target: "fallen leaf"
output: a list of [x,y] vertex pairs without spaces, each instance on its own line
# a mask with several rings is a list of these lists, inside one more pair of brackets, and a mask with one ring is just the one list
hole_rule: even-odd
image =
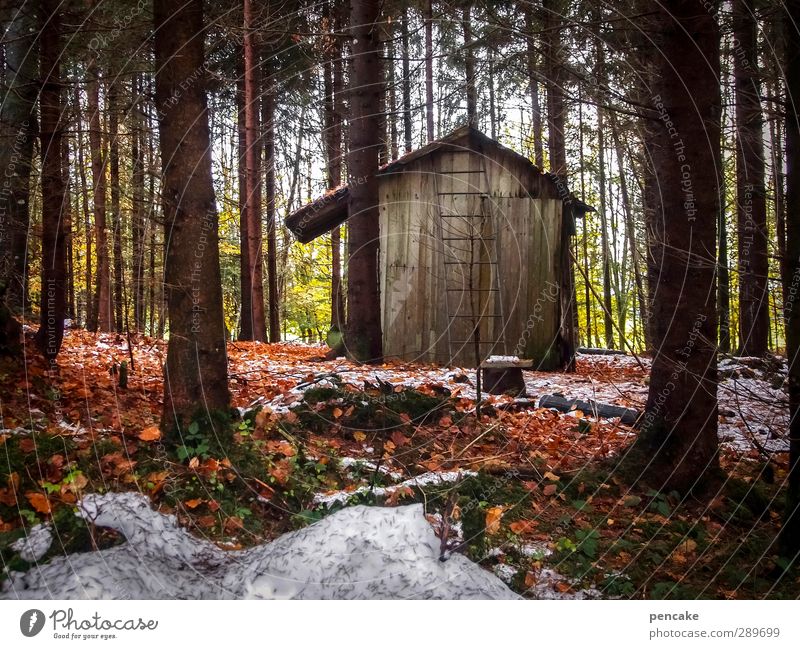
[[146,428],[139,433],[138,438],[143,441],[153,441],[161,439],[161,432],[158,426],[153,425]]
[[38,512],[42,514],[50,514],[52,510],[51,505],[48,499],[44,494],[37,492],[26,492],[25,496],[33,508]]
[[362,431],[355,431],[353,434],[354,439],[359,442],[364,442],[366,439],[366,434]]
[[184,501],[184,505],[188,508],[190,509],[194,509],[201,505],[203,503],[203,499],[197,498],[193,499],[192,499]]
[[515,521],[509,524],[509,529],[515,534],[521,535],[532,532],[537,525],[536,521],[527,521],[522,520],[518,521]]
[[556,493],[557,487],[557,485],[553,484],[544,485],[543,492],[545,496],[550,496]]
[[495,506],[486,511],[485,524],[486,533],[490,535],[496,534],[500,528],[500,522],[503,512],[503,506]]
[[340,418],[343,414],[343,411],[339,408],[337,407],[333,409],[332,414],[333,418],[336,419]]
[[528,571],[525,576],[524,583],[527,589],[533,588],[536,585],[537,581],[535,573],[531,571]]
[[399,448],[406,445],[411,440],[407,437],[399,430],[395,430],[391,435],[391,439],[395,446]]
[[544,474],[543,478],[551,481],[556,482],[560,480],[560,476],[556,475],[549,471],[548,471]]

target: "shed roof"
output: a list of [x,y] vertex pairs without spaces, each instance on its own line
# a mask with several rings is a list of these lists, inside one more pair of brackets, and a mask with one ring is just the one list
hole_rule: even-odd
[[[285,224],[300,242],[306,243],[329,231],[348,220],[349,185],[343,185],[328,192],[289,215],[285,220]],[[499,153],[512,156],[530,167],[534,173],[543,172],[526,157],[492,139],[473,127],[465,125],[440,138],[404,155],[380,168],[379,176],[399,171],[404,167],[443,148],[454,147],[473,150],[480,150],[484,153],[493,150]],[[595,209],[581,201],[571,192],[567,192],[564,202],[572,207],[574,213],[579,215]],[[556,185],[556,175],[549,173],[543,174]]]

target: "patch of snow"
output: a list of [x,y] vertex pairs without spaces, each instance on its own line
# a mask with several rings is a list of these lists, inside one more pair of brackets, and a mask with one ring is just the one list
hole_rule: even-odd
[[542,568],[535,574],[535,584],[526,593],[535,599],[558,600],[581,600],[602,599],[603,595],[600,591],[594,588],[580,589],[575,591],[569,590],[563,592],[556,586],[559,584],[574,584],[574,580],[570,580],[557,571],[551,568]]
[[510,565],[500,563],[493,566],[493,571],[495,575],[500,578],[503,582],[507,583],[511,583],[515,575],[519,572],[518,569]]
[[388,476],[394,480],[398,480],[402,478],[402,473],[393,470],[384,464],[378,465],[375,463],[365,459],[349,457],[342,457],[339,461],[340,467],[345,470],[354,467],[373,472],[377,470],[378,472]]
[[127,543],[100,551],[59,557],[26,573],[11,572],[0,594],[2,598],[106,599],[159,599],[174,598],[201,599],[244,598],[267,599],[394,599],[417,598],[456,599],[517,599],[516,595],[496,577],[461,555],[454,555],[446,562],[439,561],[440,543],[425,518],[421,504],[392,508],[358,506],[342,510],[306,528],[283,535],[274,541],[243,551],[224,551],[207,541],[194,538],[177,524],[175,516],[154,512],[145,496],[134,493],[89,494],[79,503],[79,514],[99,525],[115,528],[126,537]]
[[390,495],[399,489],[419,487],[434,484],[445,484],[455,482],[466,477],[477,475],[475,471],[463,470],[443,472],[427,472],[392,486],[382,487],[363,486],[351,491],[342,490],[326,494],[317,494],[314,499],[315,503],[329,506],[336,503],[344,504],[352,497],[356,495],[370,494],[380,497]]
[[46,524],[38,524],[25,533],[27,534],[15,541],[10,547],[19,553],[20,557],[25,561],[32,563],[38,560],[45,555],[52,545],[53,537],[50,525]]

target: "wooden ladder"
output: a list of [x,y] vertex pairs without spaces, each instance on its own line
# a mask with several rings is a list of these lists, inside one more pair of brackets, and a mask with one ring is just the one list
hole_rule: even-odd
[[444,267],[444,284],[449,364],[453,364],[456,358],[466,349],[471,349],[471,361],[477,367],[490,355],[501,352],[506,346],[503,338],[504,322],[498,268],[497,229],[492,216],[492,202],[483,158],[477,153],[466,151],[445,154],[443,167],[438,175],[436,184],[439,219],[439,230]]

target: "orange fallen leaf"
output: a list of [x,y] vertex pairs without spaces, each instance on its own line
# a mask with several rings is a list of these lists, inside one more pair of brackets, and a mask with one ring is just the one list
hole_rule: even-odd
[[332,414],[333,418],[336,419],[340,418],[343,414],[343,411],[339,408],[337,407],[333,409]]
[[537,524],[535,521],[527,521],[522,520],[518,521],[514,521],[509,525],[509,529],[515,534],[522,535],[533,531]]
[[196,508],[203,503],[203,500],[199,498],[194,498],[196,499],[192,499],[184,501],[184,505],[188,508],[190,509],[194,509]]
[[355,431],[353,434],[354,439],[359,442],[363,442],[366,438],[366,434],[362,431]]
[[503,512],[503,507],[497,506],[489,509],[486,514],[485,521],[485,525],[486,533],[490,535],[496,534],[500,528],[500,522]]
[[546,496],[550,496],[556,493],[557,487],[555,484],[549,484],[544,486],[543,491],[544,495]]
[[25,496],[33,508],[38,512],[42,514],[50,514],[52,510],[51,505],[48,499],[44,494],[37,492],[26,492]]
[[161,439],[161,432],[158,426],[153,425],[146,428],[139,433],[138,438],[143,441],[153,441]]

